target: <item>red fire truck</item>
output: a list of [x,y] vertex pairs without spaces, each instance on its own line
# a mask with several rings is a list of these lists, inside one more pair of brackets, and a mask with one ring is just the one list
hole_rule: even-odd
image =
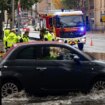
[[73,10],[69,11],[50,11],[46,14],[43,15],[42,13],[41,15],[45,24],[44,23],[44,27],[48,28],[49,30],[53,30],[54,34],[56,35],[56,39],[59,40],[61,40],[72,45],[76,45],[77,44],[79,49],[81,49],[82,50],[86,41],[86,31],[84,18],[83,13],[82,11],[76,11]]

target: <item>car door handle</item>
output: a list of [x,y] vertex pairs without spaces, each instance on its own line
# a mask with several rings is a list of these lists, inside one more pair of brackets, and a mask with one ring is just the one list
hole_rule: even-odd
[[43,71],[47,69],[47,67],[36,67],[37,70]]
[[4,65],[3,68],[8,68],[8,66]]

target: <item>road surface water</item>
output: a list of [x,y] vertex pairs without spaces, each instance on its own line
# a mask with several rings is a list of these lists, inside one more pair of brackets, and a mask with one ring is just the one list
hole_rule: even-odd
[[2,105],[105,105],[105,90],[102,90],[102,91],[91,93],[86,95],[79,93],[76,94],[70,93],[67,95],[50,96],[36,97],[35,96],[31,97],[26,96],[24,92],[20,92],[20,93],[13,95],[15,96],[10,96],[4,99],[2,99]]

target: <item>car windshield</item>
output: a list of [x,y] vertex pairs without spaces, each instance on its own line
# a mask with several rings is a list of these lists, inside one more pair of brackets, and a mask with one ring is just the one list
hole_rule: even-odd
[[74,16],[75,15],[71,16],[61,16],[60,19],[60,25],[64,27],[71,27],[75,26],[76,27],[85,25],[84,24],[84,20],[82,15],[78,15]]

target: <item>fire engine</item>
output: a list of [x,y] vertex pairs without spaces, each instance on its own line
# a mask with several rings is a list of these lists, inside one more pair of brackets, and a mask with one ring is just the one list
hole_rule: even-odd
[[46,14],[40,14],[40,15],[42,18],[44,22],[44,27],[48,28],[49,30],[53,30],[54,34],[56,35],[56,39],[59,40],[61,40],[72,45],[78,45],[79,50],[80,49],[83,49],[84,45],[86,41],[86,30],[84,18],[83,12],[81,11],[75,10],[77,11],[73,10],[69,10],[69,11],[67,10],[61,11],[53,10],[55,11],[50,11]]

